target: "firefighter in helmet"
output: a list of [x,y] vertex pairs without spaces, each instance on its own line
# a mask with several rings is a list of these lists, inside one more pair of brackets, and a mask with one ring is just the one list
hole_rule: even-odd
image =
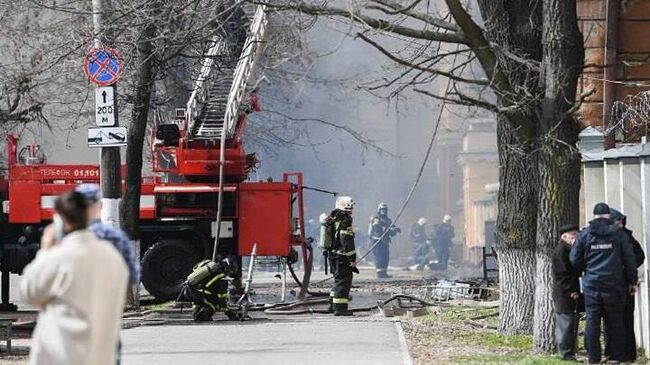
[[370,238],[370,245],[376,245],[374,249],[375,262],[377,278],[390,278],[387,271],[390,255],[390,251],[389,247],[392,237],[401,232],[401,230],[393,225],[392,221],[388,216],[388,205],[382,201],[378,206],[377,214],[371,218],[368,230],[368,234]]
[[182,288],[181,296],[190,301],[194,304],[193,317],[194,321],[211,321],[215,312],[223,312],[231,320],[236,320],[240,319],[232,309],[229,304],[228,291],[228,282],[227,277],[234,277],[237,270],[237,266],[234,259],[230,258],[224,258],[216,261],[206,260],[200,262],[194,266],[193,271],[188,277]]
[[342,196],[336,199],[335,209],[327,218],[325,223],[331,238],[331,247],[328,255],[330,262],[331,270],[334,276],[334,286],[330,295],[332,307],[335,316],[351,316],[352,312],[348,308],[350,291],[352,282],[353,272],[359,273],[356,267],[356,250],[354,240],[354,233],[352,225],[352,214],[354,203],[351,197],[347,196]]

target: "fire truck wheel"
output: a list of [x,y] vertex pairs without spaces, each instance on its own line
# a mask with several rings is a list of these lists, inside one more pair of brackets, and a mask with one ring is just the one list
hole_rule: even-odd
[[142,282],[149,293],[157,299],[167,301],[176,299],[180,291],[182,284],[191,272],[194,265],[200,260],[200,256],[187,243],[180,240],[171,239],[169,240],[161,240],[150,247],[145,253],[142,259]]

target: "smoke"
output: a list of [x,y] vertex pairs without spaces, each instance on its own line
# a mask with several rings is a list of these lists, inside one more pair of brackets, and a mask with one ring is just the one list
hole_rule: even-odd
[[[350,26],[320,19],[306,34],[308,47],[321,55],[314,58],[304,78],[288,91],[273,84],[262,88],[262,101],[267,112],[261,112],[251,119],[251,133],[255,135],[246,148],[258,152],[262,161],[261,168],[252,179],[280,178],[282,171],[303,171],[306,185],[338,192],[342,195],[350,195],[356,201],[355,224],[363,240],[370,217],[375,214],[379,202],[389,204],[389,216],[394,216],[404,200],[422,162],[427,144],[433,132],[439,105],[430,98],[406,91],[393,98],[382,98],[371,94],[364,86],[378,80],[388,80],[398,72],[387,59],[372,47],[347,35]],[[433,155],[412,201],[398,225],[404,232],[394,240],[399,243],[403,255],[409,252],[408,229],[420,217],[427,217],[430,223],[435,223],[448,211],[440,211],[439,160]],[[335,198],[321,193],[306,191],[306,217],[317,221],[318,215],[333,210]],[[277,114],[289,115],[301,121],[285,120],[285,143],[269,148],[258,140],[265,128],[273,128]],[[316,121],[305,122],[309,117],[348,127],[362,134],[367,143],[362,142],[345,132]],[[386,47],[399,47],[404,41],[387,37],[376,37]],[[439,87],[436,82],[419,87]],[[388,88],[377,92],[389,95]],[[449,133],[442,127],[441,135]],[[447,113],[446,118],[455,117]],[[379,151],[374,145],[386,151]]]

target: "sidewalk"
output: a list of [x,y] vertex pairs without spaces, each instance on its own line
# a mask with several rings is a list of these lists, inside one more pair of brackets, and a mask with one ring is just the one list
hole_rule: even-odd
[[335,317],[307,317],[299,316],[294,319],[258,320],[242,323],[219,321],[205,325],[142,327],[122,331],[123,365],[153,364],[158,365],[190,364],[194,365],[222,363],[226,364],[249,365],[257,364],[264,365],[306,363],[310,365],[353,364],[396,365],[412,365],[399,323],[374,317],[345,318]]

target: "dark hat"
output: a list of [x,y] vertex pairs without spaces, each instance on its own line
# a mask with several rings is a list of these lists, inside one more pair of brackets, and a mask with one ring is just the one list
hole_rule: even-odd
[[626,216],[621,212],[613,208],[610,208],[611,219],[614,221],[622,221],[624,220]]
[[609,206],[605,203],[599,203],[595,205],[593,212],[594,215],[599,215],[610,214],[610,210]]
[[578,231],[579,229],[580,228],[576,225],[572,224],[565,224],[560,227],[560,235],[561,235],[568,232],[574,231]]

